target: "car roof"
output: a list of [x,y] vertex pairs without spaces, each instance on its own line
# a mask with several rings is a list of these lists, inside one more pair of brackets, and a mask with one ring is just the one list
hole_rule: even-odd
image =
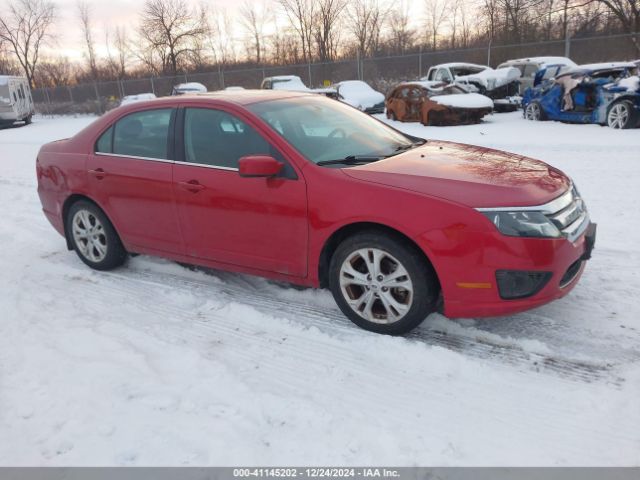
[[500,65],[516,65],[527,64],[531,63],[534,64],[551,66],[552,65],[561,65],[576,66],[575,62],[566,57],[554,56],[541,56],[537,57],[533,57],[513,59],[505,61]]
[[[248,90],[225,90],[203,93],[191,93],[183,95],[158,98],[146,101],[142,101],[131,104],[132,110],[148,105],[169,106],[173,106],[182,102],[190,100],[197,100],[207,104],[207,101],[226,102],[242,106],[260,102],[288,98],[310,96],[310,95],[317,96],[316,94],[311,93],[282,90]],[[130,108],[128,106],[122,108]]]
[[625,69],[633,69],[638,67],[634,63],[630,62],[613,62],[609,63],[604,63],[580,65],[576,67],[570,69],[558,76],[572,75],[575,74],[591,74],[596,72],[600,72],[609,70],[614,71],[621,71]]
[[450,63],[445,63],[432,66],[431,68],[445,68],[466,67],[474,67],[486,69],[489,69],[490,67],[483,65],[465,62],[454,62]]
[[294,75],[280,75],[276,76],[267,77],[263,80],[271,80],[271,81],[275,80],[284,81],[296,80],[300,80],[302,79],[298,76]]

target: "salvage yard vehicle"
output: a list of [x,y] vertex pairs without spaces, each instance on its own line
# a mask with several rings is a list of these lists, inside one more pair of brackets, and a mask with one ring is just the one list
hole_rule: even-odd
[[331,87],[312,89],[306,86],[299,76],[291,75],[283,75],[279,76],[276,76],[264,78],[261,84],[260,88],[269,90],[279,90],[316,93],[321,94],[330,98],[337,99],[338,94],[335,88]]
[[207,87],[200,83],[196,82],[187,82],[189,83],[184,83],[176,85],[173,87],[171,95],[176,96],[195,93],[207,93]]
[[337,95],[337,99],[369,114],[379,114],[384,113],[385,105],[385,95],[376,91],[363,81],[355,80],[343,81],[334,85]]
[[439,82],[433,82],[423,81],[402,83],[393,89],[386,99],[386,112],[387,118],[405,122],[419,122],[425,125],[437,126],[448,125],[476,124],[480,122],[484,116],[493,110],[493,101],[487,97],[476,93],[470,93],[458,85]]
[[14,125],[15,123],[22,122],[26,125],[30,124],[35,113],[35,108],[28,81],[26,77],[8,76],[0,76],[0,127]]
[[343,313],[362,328],[390,335],[410,331],[437,309],[452,317],[505,315],[530,309],[566,295],[576,284],[594,247],[595,230],[579,193],[569,177],[541,161],[491,149],[408,136],[345,104],[316,95],[289,92],[249,90],[157,99],[111,110],[73,137],[43,145],[36,158],[38,192],[45,216],[87,266],[102,271],[122,266],[130,253],[162,256],[180,262],[257,275],[304,286],[329,288]]
[[519,87],[520,72],[517,68],[511,67],[495,70],[487,66],[468,63],[447,63],[434,66],[429,69],[426,77],[421,78],[422,81],[433,81],[463,85],[472,92],[477,92],[492,99],[494,103],[495,112],[508,112],[517,110],[520,106]]
[[140,93],[142,94],[128,95],[123,97],[119,105],[122,106],[137,102],[151,100],[157,98],[154,93]]
[[527,89],[537,85],[536,76],[539,71],[544,69],[550,72],[556,67],[556,72],[553,76],[559,74],[562,68],[567,69],[577,67],[576,63],[565,57],[543,56],[545,57],[534,57],[515,59],[504,62],[497,67],[498,70],[513,67],[518,69],[521,74],[518,80],[519,86],[519,94],[522,95]]
[[594,123],[618,129],[625,129],[637,127],[640,121],[640,82],[636,64],[627,62],[583,65],[565,72],[526,91],[523,100],[524,116],[529,120],[555,120],[573,123]]

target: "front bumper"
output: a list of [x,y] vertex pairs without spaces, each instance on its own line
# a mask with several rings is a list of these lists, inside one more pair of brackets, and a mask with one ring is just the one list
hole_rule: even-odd
[[[449,317],[488,317],[514,314],[540,306],[567,295],[578,282],[595,245],[596,225],[591,222],[586,230],[574,240],[507,237],[498,233],[474,232],[460,233],[455,246],[442,246],[441,250],[426,233],[421,240],[429,243],[434,259],[439,259],[434,264],[440,280],[444,302],[444,314]],[[549,272],[549,277],[543,287],[526,298],[503,299],[499,291],[496,273],[503,270],[534,272]]]

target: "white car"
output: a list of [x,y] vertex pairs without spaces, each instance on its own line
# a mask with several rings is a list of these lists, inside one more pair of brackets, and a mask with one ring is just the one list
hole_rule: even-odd
[[511,67],[498,70],[493,69],[487,66],[468,63],[447,63],[434,66],[429,69],[427,76],[420,80],[425,81],[433,81],[463,85],[472,91],[478,92],[491,98],[494,102],[494,110],[499,111],[516,111],[520,104],[519,85],[520,71],[516,68]]
[[196,82],[188,82],[190,83],[185,83],[174,86],[171,95],[182,95],[192,93],[205,93],[208,91],[206,86],[200,83]]
[[261,84],[261,89],[285,90],[290,91],[315,93],[322,94],[333,99],[337,97],[337,93],[335,89],[330,87],[314,89],[311,89],[305,85],[299,76],[291,75],[283,75],[279,76],[276,76],[264,78]]
[[[552,71],[554,76],[578,65],[567,57],[545,56],[542,57],[534,57],[515,59],[504,62],[497,67],[498,70],[506,68],[517,68],[521,74],[519,81],[519,92],[521,96],[527,88],[533,87],[536,83],[536,76],[539,71],[553,67],[558,67]],[[551,75],[551,70],[548,71]]]
[[156,95],[153,93],[143,93],[139,94],[133,95],[128,95],[122,98],[121,103],[120,101],[120,106],[128,105],[133,103],[155,99]]
[[384,109],[385,95],[371,88],[366,82],[356,80],[343,81],[334,85],[339,100],[369,114],[379,114],[384,113]]
[[35,109],[29,85],[26,77],[7,76],[0,76],[0,126],[10,126],[17,122],[22,122],[26,125],[31,123]]

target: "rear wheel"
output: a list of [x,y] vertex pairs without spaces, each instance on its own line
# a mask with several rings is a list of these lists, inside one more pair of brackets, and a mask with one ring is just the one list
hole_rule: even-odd
[[610,128],[621,129],[628,129],[633,127],[637,121],[637,113],[632,103],[627,100],[621,100],[611,105],[608,110],[607,117],[607,123]]
[[384,233],[372,231],[348,238],[338,247],[332,258],[329,271],[331,291],[338,305],[344,314],[358,326],[374,332],[394,335],[406,333],[419,325],[435,308],[438,295],[438,283],[434,271],[419,252],[406,243]]
[[127,253],[123,246],[117,233],[109,220],[99,207],[92,203],[84,200],[80,200],[71,206],[67,215],[67,234],[74,249],[81,260],[90,267],[99,270],[110,270],[123,264],[127,257]]
[[526,106],[524,111],[524,115],[527,120],[536,121],[540,121],[545,119],[543,110],[538,102],[532,101]]
[[30,115],[26,117],[24,121],[26,126],[27,125],[28,125],[32,123],[32,115]]

